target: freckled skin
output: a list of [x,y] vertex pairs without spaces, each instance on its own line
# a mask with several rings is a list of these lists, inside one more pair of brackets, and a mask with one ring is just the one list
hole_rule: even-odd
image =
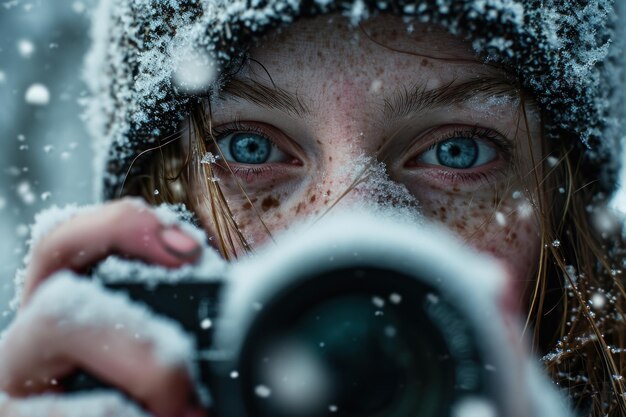
[[[252,58],[262,63],[276,85],[295,93],[310,109],[312,114],[300,118],[239,100],[226,101],[213,112],[216,126],[236,120],[264,123],[276,127],[302,149],[301,165],[273,170],[269,180],[265,177],[243,184],[256,209],[242,196],[236,181],[225,173],[220,175],[220,185],[233,210],[237,223],[245,227],[244,233],[257,246],[269,239],[256,213],[272,232],[281,231],[298,219],[323,214],[349,186],[353,174],[350,169],[355,159],[362,156],[377,157],[377,150],[385,148],[387,138],[391,138],[390,155],[384,159],[390,180],[403,185],[417,200],[425,217],[444,225],[475,248],[492,254],[507,267],[520,296],[537,265],[539,250],[539,226],[535,216],[522,215],[517,209],[524,199],[513,199],[514,190],[533,189],[523,181],[532,169],[530,152],[541,155],[539,119],[533,112],[528,118],[531,133],[519,126],[518,107],[502,105],[486,116],[484,108],[457,105],[425,111],[409,119],[390,121],[383,116],[386,96],[420,82],[429,88],[445,85],[454,79],[471,77],[477,72],[497,71],[481,64],[466,62],[475,57],[467,44],[436,28],[414,24],[415,32],[407,34],[401,19],[383,15],[361,25],[375,42],[350,29],[342,18],[336,16],[329,25],[328,17],[301,20],[252,51]],[[404,146],[436,128],[455,125],[474,126],[478,124],[502,132],[518,132],[512,137],[515,163],[502,157],[488,169],[488,179],[452,180],[442,173],[450,168],[427,166],[411,167],[408,162],[427,150],[428,144],[411,147]],[[251,77],[267,85],[271,85],[265,72],[251,67]],[[437,55],[464,60],[458,63],[430,58]],[[207,213],[200,213],[208,231],[213,230]],[[354,201],[366,196],[353,191],[346,196]],[[529,150],[527,138],[529,132],[534,140]],[[375,80],[381,88],[371,91]],[[437,139],[425,136],[424,141]],[[501,213],[499,222],[496,213]]]

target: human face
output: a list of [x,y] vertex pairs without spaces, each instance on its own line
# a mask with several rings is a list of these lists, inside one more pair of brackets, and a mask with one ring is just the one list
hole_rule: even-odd
[[[473,247],[496,256],[508,268],[520,296],[537,263],[540,245],[538,221],[532,210],[535,201],[533,168],[541,152],[539,118],[528,103],[525,120],[521,112],[519,93],[498,68],[484,64],[465,43],[432,26],[414,24],[409,28],[396,16],[378,16],[353,29],[341,16],[327,16],[299,21],[281,33],[270,36],[252,52],[249,64],[211,105],[211,119],[219,149],[209,141],[207,147],[224,158],[213,167],[220,186],[245,237],[256,247],[269,238],[263,222],[272,233],[284,229],[299,219],[320,216],[333,206],[390,207],[406,215],[441,223]],[[209,231],[213,230],[209,214],[199,213]],[[223,159],[228,160],[232,173],[226,168]]]

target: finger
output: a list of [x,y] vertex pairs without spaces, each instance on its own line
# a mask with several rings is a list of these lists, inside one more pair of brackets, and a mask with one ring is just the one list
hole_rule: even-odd
[[105,205],[99,210],[81,214],[56,228],[37,243],[33,249],[31,262],[26,271],[24,291],[22,297],[22,305],[26,302],[38,285],[47,277],[60,269],[70,269],[81,272],[110,255],[117,254],[172,268],[180,266],[197,258],[200,252],[200,246],[196,240],[186,234],[176,226],[163,226],[155,214],[145,205],[136,200],[125,199]]
[[194,389],[189,376],[191,367],[189,361],[193,353],[193,345],[178,324],[168,319],[156,317],[144,307],[130,302],[124,294],[108,292],[97,284],[75,277],[71,272],[60,272],[42,285],[29,304],[11,325],[0,344],[0,388],[13,396],[23,397],[48,390],[55,380],[67,375],[80,368],[109,384],[116,386],[158,417],[173,417],[189,411]]

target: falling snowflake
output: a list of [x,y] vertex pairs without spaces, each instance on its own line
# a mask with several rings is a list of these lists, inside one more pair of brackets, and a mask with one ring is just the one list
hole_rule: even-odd
[[31,41],[27,39],[22,39],[18,41],[17,46],[18,51],[21,56],[25,58],[30,58],[35,51],[35,47],[33,43]]
[[41,106],[49,103],[50,98],[50,94],[48,88],[44,85],[39,83],[35,83],[30,86],[26,91],[25,95],[25,99],[28,104]]

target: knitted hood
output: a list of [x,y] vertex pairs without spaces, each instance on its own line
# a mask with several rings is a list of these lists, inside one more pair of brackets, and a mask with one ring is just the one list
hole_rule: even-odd
[[[521,85],[533,95],[541,108],[546,120],[545,131],[549,140],[565,140],[576,144],[585,154],[584,173],[592,179],[599,179],[602,191],[613,191],[619,166],[620,116],[615,109],[622,108],[617,92],[622,91],[622,76],[618,62],[622,56],[613,27],[616,14],[611,0],[395,0],[102,0],[94,19],[94,45],[87,59],[86,78],[91,94],[87,102],[88,126],[96,141],[96,175],[102,179],[97,191],[104,199],[115,198],[125,178],[133,173],[133,160],[143,151],[155,146],[158,140],[176,133],[193,104],[206,98],[220,87],[244,59],[246,51],[267,32],[288,25],[298,18],[329,13],[343,13],[355,24],[376,13],[391,13],[412,20],[441,25],[452,33],[470,41],[477,53],[489,62],[501,65],[519,78]],[[175,80],[177,73],[191,62],[206,69],[204,80]]]

